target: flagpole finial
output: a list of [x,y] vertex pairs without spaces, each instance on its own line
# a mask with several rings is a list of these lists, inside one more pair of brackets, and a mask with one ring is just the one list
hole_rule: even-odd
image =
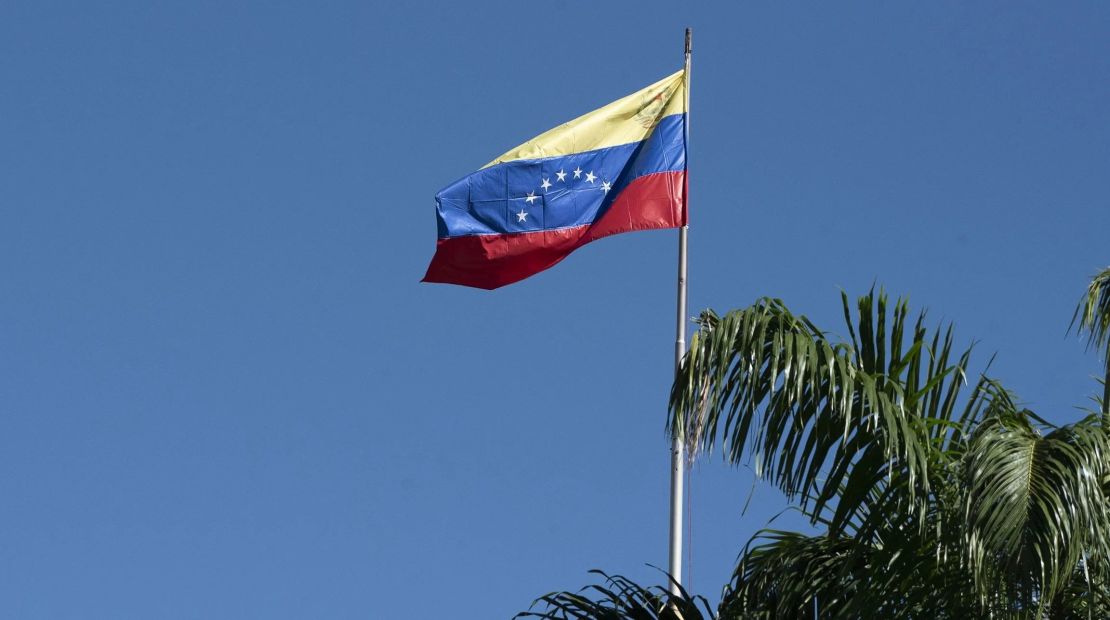
[[685,54],[689,55],[691,52],[692,28],[688,27],[685,30]]

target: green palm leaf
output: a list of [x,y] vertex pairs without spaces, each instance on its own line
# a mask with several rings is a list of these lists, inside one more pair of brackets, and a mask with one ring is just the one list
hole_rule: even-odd
[[931,539],[909,531],[906,540],[895,546],[870,545],[856,538],[835,538],[824,535],[808,536],[793,532],[763,530],[746,548],[720,606],[720,618],[932,618],[970,618],[980,614],[970,582],[955,566],[943,566],[930,551]]
[[1110,546],[1107,498],[1101,485],[1107,469],[1107,438],[1099,416],[1091,416],[1073,425],[1042,430],[1034,424],[1031,412],[1017,409],[1008,393],[993,392],[985,419],[978,425],[968,447],[966,462],[967,557],[981,593],[1006,588],[1027,608],[1043,609],[1069,582],[1083,555],[1092,554],[1103,559]]
[[1086,332],[1088,336],[1088,346],[1103,350],[1105,358],[1104,390],[1101,404],[1104,413],[1110,413],[1110,267],[1093,277],[1072,318],[1072,326],[1077,326],[1079,332]]
[[591,571],[604,579],[603,584],[595,584],[587,586],[577,593],[565,592],[556,592],[545,595],[534,601],[529,611],[519,613],[514,618],[532,617],[553,620],[587,619],[592,620],[714,620],[715,616],[705,598],[691,595],[679,586],[677,595],[662,586],[641,586],[620,575],[611,576],[599,570]]
[[[726,459],[735,464],[752,457],[757,475],[771,480],[789,497],[799,499],[815,515],[836,503],[830,529],[835,535],[846,526],[872,488],[882,481],[898,480],[901,499],[923,510],[933,443],[948,443],[961,429],[956,405],[969,355],[966,351],[953,361],[951,330],[929,336],[922,314],[910,324],[906,301],[899,300],[889,313],[886,295],[872,292],[858,300],[855,323],[846,296],[842,300],[852,342],[834,342],[803,316],[793,315],[780,300],[767,298],[721,317],[710,311],[703,313],[671,392],[669,431],[708,451],[720,441]],[[687,429],[697,430],[697,435],[687,437]]]

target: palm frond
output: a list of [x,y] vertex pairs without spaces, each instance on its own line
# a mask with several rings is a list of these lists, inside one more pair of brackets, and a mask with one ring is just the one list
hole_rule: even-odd
[[1104,564],[1085,557],[1073,571],[1070,582],[1047,604],[1051,617],[1069,620],[1092,620],[1110,618],[1110,577]]
[[854,539],[823,536],[807,536],[799,533],[777,530],[762,530],[749,542],[734,573],[733,580],[726,589],[720,608],[721,618],[778,618],[835,617],[846,601],[854,598],[865,585],[858,576],[865,568],[868,549],[861,549]]
[[898,476],[909,500],[918,502],[927,490],[931,443],[948,441],[959,429],[956,405],[970,352],[952,357],[952,329],[930,335],[921,313],[915,322],[908,321],[908,304],[900,299],[890,311],[885,293],[872,291],[858,300],[855,321],[846,295],[842,299],[852,343],[834,342],[805,317],[793,314],[779,299],[763,298],[751,307],[726,314],[703,313],[671,392],[669,429],[672,434],[687,438],[687,429],[702,429],[696,441],[707,451],[720,442],[726,459],[735,464],[752,457],[757,476],[771,480],[790,498],[801,498],[803,509],[811,499],[813,515],[835,501],[839,515],[832,520],[832,532],[837,534],[877,482]]
[[1067,586],[1083,555],[1090,553],[1104,559],[1110,546],[1110,515],[1102,482],[1107,473],[1108,441],[1100,416],[1091,416],[1074,424],[1057,428],[1045,427],[1029,410],[1019,410],[1007,392],[993,392],[985,409],[986,417],[976,428],[966,455],[966,553],[970,569],[982,595],[1004,589],[1025,608],[1044,613],[1047,604]]
[[824,535],[808,536],[793,532],[763,530],[749,544],[724,595],[720,610],[720,618],[861,618],[866,617],[933,618],[966,618],[980,615],[970,582],[955,566],[940,566],[931,551],[929,537],[907,531],[907,539],[897,546],[869,545],[855,538],[835,538]]
[[1087,332],[1090,346],[1105,350],[1110,344],[1110,266],[1093,277],[1088,287],[1080,301],[1073,316],[1072,325],[1077,327],[1080,332]]
[[1093,278],[1076,308],[1071,325],[1080,333],[1086,332],[1089,346],[1103,351],[1105,362],[1105,373],[1103,383],[1102,412],[1110,414],[1110,266]]
[[715,620],[714,615],[707,600],[700,596],[692,596],[679,585],[677,594],[672,593],[668,587],[658,586],[642,586],[620,575],[609,575],[599,570],[589,571],[604,578],[602,583],[588,585],[578,592],[553,592],[536,599],[528,610],[518,614],[513,618],[537,618],[554,620]]

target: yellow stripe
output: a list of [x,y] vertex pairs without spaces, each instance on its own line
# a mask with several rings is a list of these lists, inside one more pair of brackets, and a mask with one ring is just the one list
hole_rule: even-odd
[[685,112],[685,73],[681,70],[643,89],[548,131],[509,151],[483,167],[516,160],[554,157],[637,142],[646,138],[664,116]]

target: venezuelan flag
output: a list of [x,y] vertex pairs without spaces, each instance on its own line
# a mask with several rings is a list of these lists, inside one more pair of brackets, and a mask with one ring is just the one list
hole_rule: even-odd
[[555,265],[577,248],[601,237],[632,231],[686,226],[686,80],[682,70],[641,90],[548,131],[498,157],[483,168],[447,186],[436,195],[438,238],[436,251],[423,281],[493,289],[521,280]]

